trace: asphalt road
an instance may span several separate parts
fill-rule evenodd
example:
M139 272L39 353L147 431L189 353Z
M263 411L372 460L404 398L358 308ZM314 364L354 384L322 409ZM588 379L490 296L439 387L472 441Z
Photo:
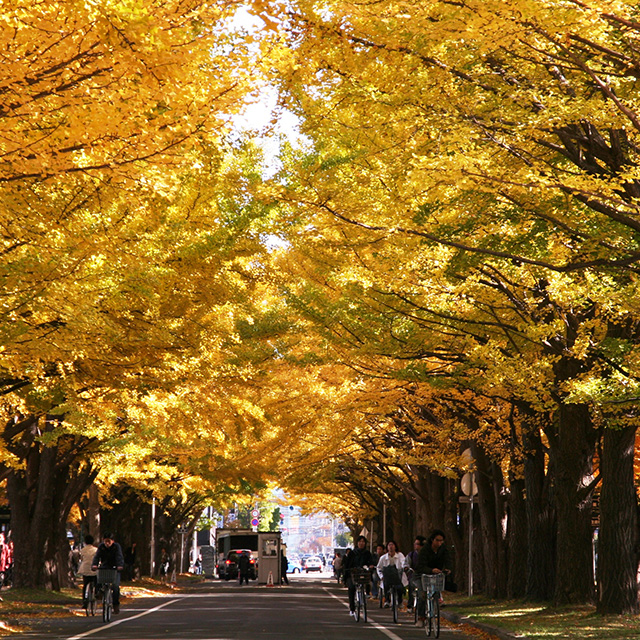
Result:
M104 624L99 616L52 619L40 623L33 632L21 634L20 638L70 640L225 640L409 640L426 637L425 631L413 627L413 615L401 614L400 624L394 624L389 610L379 608L377 603L369 602L369 621L356 623L348 614L347 591L327 575L304 575L290 577L290 587L238 586L236 582L207 581L203 586L178 593L172 597L138 599L122 606L120 614L113 617L110 624ZM467 640L465 636L447 629L443 626L441 637L445 640Z

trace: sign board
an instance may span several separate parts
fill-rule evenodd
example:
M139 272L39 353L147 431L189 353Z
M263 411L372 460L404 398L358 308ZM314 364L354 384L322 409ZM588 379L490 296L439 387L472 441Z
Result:
M256 527L260 524L259 523L258 519L254 517L251 521L251 525L255 527Z
M466 496L477 495L478 491L478 488L472 473L465 473L461 479L461 490Z

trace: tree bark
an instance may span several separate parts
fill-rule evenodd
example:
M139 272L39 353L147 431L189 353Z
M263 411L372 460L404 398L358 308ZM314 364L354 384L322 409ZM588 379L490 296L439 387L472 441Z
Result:
M14 543L14 583L15 587L40 588L58 590L69 583L69 545L66 535L66 523L71 508L92 483L95 475L90 466L73 456L75 438L59 438L56 445L44 446L35 441L24 458L25 468L12 470L7 478L7 491L11 507L11 526ZM38 425L35 418L32 427Z
M480 517L480 524L481 542L483 550L485 583L484 590L485 595L491 598L504 597L506 590L506 574L504 565L503 540L498 524L501 519L499 512L500 507L496 502L495 486L497 481L492 464L478 443L472 443L472 449L477 468L476 479L478 487L478 502Z
M526 503L527 529L527 561L525 598L534 602L551 600L555 589L556 547L556 520L550 492L549 476L554 468L550 465L547 474L545 470L545 453L539 429L532 427L523 432Z
M592 496L593 492L591 487L596 434L591 422L588 407L584 405L562 403L559 408L557 437L550 451L553 461L556 486L555 496L557 511L557 568L554 600L556 604L585 604L594 602L595 592L593 565Z
M527 586L527 514L525 496L525 483L524 479L511 478L508 502L508 529L507 533L508 547L508 567L507 598L512 599L517 599L525 597Z
M635 614L639 613L637 574L638 567L637 546L638 542L637 519L638 502L634 484L634 456L635 438L637 427L633 425L619 430L609 428L605 429L603 440L603 450L601 463L602 485L600 497L600 524L598 542L598 593L597 612L603 614Z

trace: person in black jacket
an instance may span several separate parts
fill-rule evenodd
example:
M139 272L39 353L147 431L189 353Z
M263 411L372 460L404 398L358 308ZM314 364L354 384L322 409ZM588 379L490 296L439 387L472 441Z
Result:
M373 556L370 551L366 548L367 542L366 538L362 535L357 538L355 550L345 556L345 560L343 565L345 577L345 581L348 588L350 616L355 616L355 596L356 586L351 577L351 569L358 568L368 568L374 566Z
M124 566L124 558L122 548L114 539L114 535L110 533L103 536L103 542L99 545L92 562L92 569L95 570L99 568L116 569L118 570L116 583L113 586L113 614L119 613L120 603L120 572Z
M446 536L443 531L436 529L431 534L424 545L419 549L415 572L418 576L425 574L437 574L441 573L450 574L452 569L452 560L451 555L445 543ZM425 609L425 597L424 592L420 586L419 591L418 614L419 618L417 626L423 626L426 620Z

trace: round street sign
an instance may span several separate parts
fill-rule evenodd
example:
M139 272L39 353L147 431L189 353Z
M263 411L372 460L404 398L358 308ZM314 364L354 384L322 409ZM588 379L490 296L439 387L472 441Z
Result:
M259 522L257 518L253 518L255 519L252 519L251 524L253 526L258 526Z
M461 490L466 496L477 495L478 491L478 488L472 473L465 473L461 479Z
M259 515L259 511L256 509L255 509L251 511L251 514L253 518L257 518Z

